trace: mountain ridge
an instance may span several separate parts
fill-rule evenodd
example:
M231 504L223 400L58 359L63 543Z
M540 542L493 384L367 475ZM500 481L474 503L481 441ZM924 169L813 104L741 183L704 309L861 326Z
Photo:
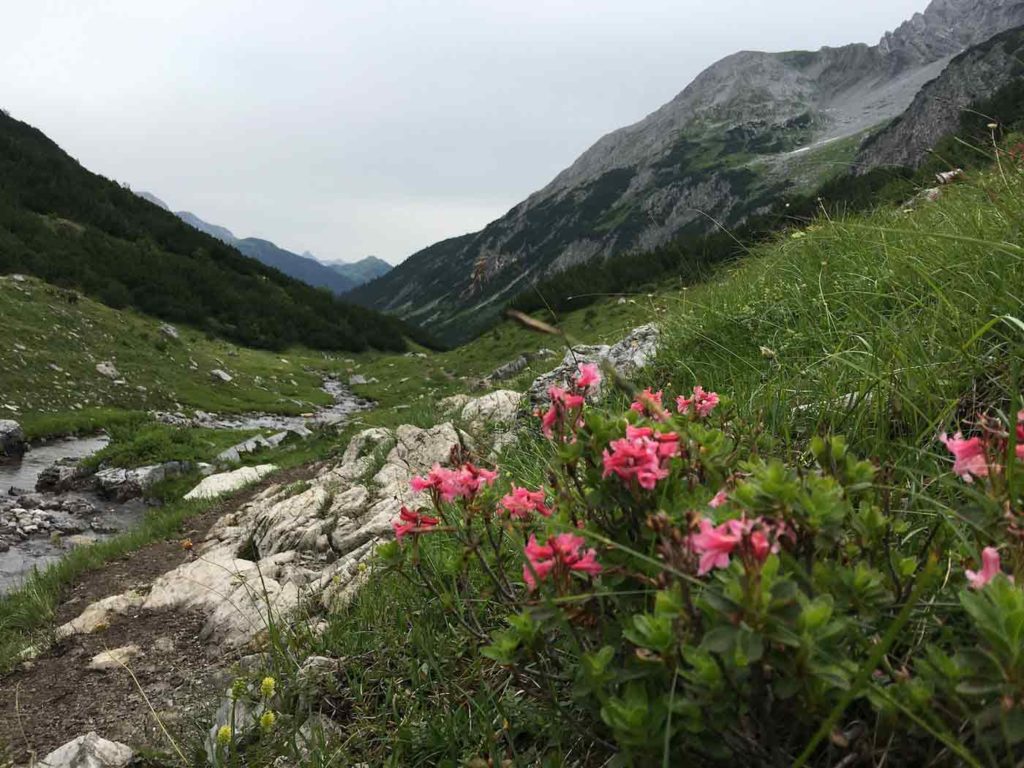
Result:
M552 180L481 231L442 241L414 254L387 275L352 291L354 301L423 323L449 341L462 341L487 325L514 292L554 272L593 259L653 249L683 234L702 234L719 225L734 226L767 209L786 191L812 189L841 165L852 162L863 136L898 116L925 84L935 79L964 45L980 43L1008 27L1024 23L1024 3L1020 0L935 0L928 8L884 36L875 46L859 43L815 51L737 52L709 66L674 98L636 123L606 134Z

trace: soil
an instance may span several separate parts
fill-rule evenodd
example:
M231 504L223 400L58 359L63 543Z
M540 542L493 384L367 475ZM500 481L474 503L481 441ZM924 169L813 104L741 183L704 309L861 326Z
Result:
M166 728L187 756L205 730L230 678L227 671L236 658L219 653L212 658L198 638L206 617L196 612L136 612L112 619L107 628L92 634L71 636L0 679L0 765L30 763L78 736L95 730L105 738L165 753L174 751L159 724ZM134 588L145 590L157 577L181 564L186 556L180 544L185 537L199 542L219 517L245 503L268 486L308 478L311 467L299 467L275 475L186 522L179 537L151 544L82 577L67 590L67 597L56 610L56 626L75 617L96 600ZM137 645L143 653L128 663L132 673L122 667L101 671L89 670L88 663L98 653L128 645Z

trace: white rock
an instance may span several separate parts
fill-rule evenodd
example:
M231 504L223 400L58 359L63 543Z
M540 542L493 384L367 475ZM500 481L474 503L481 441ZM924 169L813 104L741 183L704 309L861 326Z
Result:
M106 671L114 669L119 669L127 665L138 656L143 655L140 648L133 644L117 648L103 651L93 657L88 664L88 669L99 671Z
M218 380L222 382L227 383L233 381L233 377L229 374L220 368L211 370L210 375L214 380Z
M64 745L50 753L38 764L38 768L125 768L133 759L134 751L125 744L104 739L95 732L91 732Z
M112 617L125 614L132 610L140 608L144 602L145 597L134 591L127 592L106 597L89 605L79 616L58 628L56 632L58 639L67 637L76 634L89 634L108 624Z
M253 467L243 467L233 471L211 475L205 478L184 496L185 500L206 499L212 499L239 489L258 481L278 468L272 464L264 464Z
M112 362L108 361L97 363L95 367L98 373L110 379L116 380L122 377Z
M177 341L180 337L179 331L173 325L166 323L162 323L159 329L160 333L169 338Z
M461 412L462 419L473 429L479 429L489 425L498 425L507 424L514 421L524 399L524 395L518 392L507 390L497 390L474 400L470 400L463 408Z

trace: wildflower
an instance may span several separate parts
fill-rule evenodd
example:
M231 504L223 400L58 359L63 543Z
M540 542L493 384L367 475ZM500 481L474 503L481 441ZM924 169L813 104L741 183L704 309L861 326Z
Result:
M971 570L965 570L965 575L968 580L970 589L980 589L987 585L995 576L1001 574L1001 566L1000 555L997 549L990 547L985 547L982 552L982 568L980 572L976 572ZM1006 577L1012 582L1014 578L1011 576Z
M497 477L498 472L476 467L470 462L455 470L443 468L436 464L426 476L417 476L412 478L411 485L415 492L429 491L436 500L450 502L457 498L473 499L483 486L491 485Z
M679 413L684 415L690 413L692 408L697 418L706 418L717 406L720 401L719 395L714 392L707 392L699 385L694 387L692 397L679 396L676 401Z
M531 591L536 590L538 580L544 581L554 572L556 578L566 576L573 571L582 572L592 576L599 574L603 568L596 560L596 551L592 548L583 552L584 538L565 532L549 538L546 544L540 545L532 534L524 550L528 562L524 565L523 574L524 580Z
M429 516L418 512L413 512L404 506L400 509L399 520L393 522L392 525L397 539L401 541L406 534L427 532L441 521L438 518Z
M244 697L246 693L247 687L246 681L242 678L236 678L232 683L230 696L234 700L238 700Z
M575 382L577 390L587 390L601 383L601 376L597 365L592 363L583 363L578 366L579 374Z
M270 676L262 678L260 689L261 695L265 698L272 698L275 692L276 686L276 680Z
M703 518L699 521L700 533L692 535L690 540L692 548L700 557L698 567L698 575L702 576L716 568L728 568L730 556L741 539L741 531L737 531L735 526L731 524L737 521L730 521L716 527L708 518Z
M272 710L268 710L260 717L259 722L260 726L263 731L268 731L272 729L276 721L276 715Z
M180 542L181 548L187 552L193 549L193 543L190 538L186 538Z
M426 476L414 476L410 482L412 489L417 492L430 491L432 495L440 495L443 489L450 479L451 474L451 470L443 468L438 464L435 464Z
M510 493L504 496L500 502L500 507L514 519L523 520L529 519L531 514L535 512L544 517L550 517L553 511L546 506L544 493L542 491L532 492L524 488L513 486Z
M1015 451L1017 459L1024 461L1024 410L1022 410L1017 414L1016 437L1016 444Z
M635 400L630 406L630 410L637 412L648 418L659 420L664 420L667 416L662 405L663 391L653 392L649 387L637 396Z
M635 478L641 487L648 490L654 489L658 481L669 476L668 463L670 459L680 455L679 437L674 433L659 433L649 428L638 428L631 425L627 427L626 438L613 441L603 453L603 477L607 477L614 473L623 480L628 482Z
M218 730L216 736L216 740L219 745L224 746L229 745L232 739L232 731L231 727L227 725L223 725Z
M583 425L581 413L585 402L584 396L569 393L562 388L553 386L548 391L551 402L549 408L541 418L543 435L551 439L556 431L561 434L567 426L573 431Z
M709 503L710 508L717 508L725 504L728 499L728 495L726 489L721 489L714 496Z
M955 459L953 471L966 482L971 483L974 477L985 477L989 475L989 470L983 441L978 437L965 439L959 431L952 438L947 435L940 435L939 439L953 455Z

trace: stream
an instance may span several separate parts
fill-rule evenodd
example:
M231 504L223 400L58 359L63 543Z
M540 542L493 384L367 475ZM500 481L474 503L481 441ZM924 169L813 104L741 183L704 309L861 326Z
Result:
M70 491L58 493L35 492L39 475L57 462L78 461L104 448L110 440L104 435L56 439L35 445L19 460L0 464L0 595L18 587L34 568L42 568L58 560L71 549L110 537L137 524L149 506L141 499L119 502L106 500L93 491ZM322 427L343 423L354 413L371 408L372 404L357 397L336 379L326 379L323 388L335 402L304 416L286 416L270 414L221 415L197 412L191 418L182 413L151 413L157 420L177 426L246 430L291 430L306 426Z

